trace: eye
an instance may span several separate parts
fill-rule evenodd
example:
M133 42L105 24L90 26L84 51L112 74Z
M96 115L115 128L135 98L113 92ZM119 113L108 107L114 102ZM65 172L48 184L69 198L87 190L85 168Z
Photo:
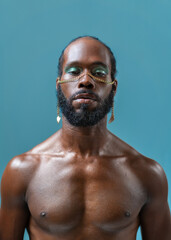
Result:
M71 66L73 67L69 67L65 69L65 72L68 73L72 75L79 75L82 71L83 70L79 67Z
M99 67L95 67L97 68L92 69L92 71L91 71L94 76L100 77L104 77L108 74L108 70L105 68L101 66Z

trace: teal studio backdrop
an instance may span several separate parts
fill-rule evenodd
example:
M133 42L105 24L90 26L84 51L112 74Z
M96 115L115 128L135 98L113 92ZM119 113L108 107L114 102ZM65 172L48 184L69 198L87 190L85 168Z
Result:
M171 19L171 0L165 0L72 0L32 0L28 1L18 0L0 0L0 22L1 26L0 49L0 172L0 179L7 164L11 158L28 150L47 138L60 128L62 124L56 125L56 95L55 82L57 75L57 64L59 55L68 42L74 38L83 35L91 35L96 36L110 46L116 56L117 68L118 89L115 100L115 121L108 126L109 130L131 145L143 154L159 162L165 170L169 185L169 202L171 206L171 144L170 140L171 132L171 113L170 109L171 99L170 93L171 85L170 75L171 57L171 33L170 29ZM137 240L141 239L139 230ZM28 239L27 233L24 240Z

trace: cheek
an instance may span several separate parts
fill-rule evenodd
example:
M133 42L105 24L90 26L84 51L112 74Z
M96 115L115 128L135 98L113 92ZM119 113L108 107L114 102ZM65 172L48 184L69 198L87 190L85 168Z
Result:
M111 85L107 85L106 87L106 83L105 85L102 85L98 90L98 94L101 99L104 99L109 96L110 93L112 89L112 86Z
M60 85L63 93L66 98L68 99L74 94L74 90L73 92L74 88L73 85L72 87L70 83L64 83Z

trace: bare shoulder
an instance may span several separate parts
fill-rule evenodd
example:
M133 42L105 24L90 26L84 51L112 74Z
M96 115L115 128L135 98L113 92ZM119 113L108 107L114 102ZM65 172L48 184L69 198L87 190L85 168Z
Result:
M57 145L58 132L57 132L44 141L28 151L11 159L7 165L3 174L1 182L1 188L3 193L5 192L4 191L8 190L14 193L14 191L19 191L23 192L26 191L28 186L36 171L39 167L41 162L44 157L44 156L48 156L53 155L58 148Z
M119 155L124 156L126 160L126 164L129 168L137 177L147 192L148 196L148 197L158 195L165 197L167 200L168 186L167 179L164 171L161 165L156 161L143 155L137 151L132 147L114 135L112 133L113 144L115 144L115 148L119 149Z
M147 193L148 198L155 197L159 196L164 198L167 199L168 191L168 185L166 175L161 165L156 161L141 154L135 150L134 150L132 156L131 153L128 159L128 164L132 170L141 182L145 189Z
M43 156L50 154L55 152L56 149L58 149L56 145L58 141L57 140L58 133L55 133L47 139L41 143L37 145L28 151L11 159L7 165L2 177L2 183L8 179L15 179L15 181L18 179L20 183L24 183L27 184L33 176L41 161Z
M20 155L16 156L10 160L10 161L7 165L3 174L1 182L1 193L3 194L10 193L11 195L16 194L24 194L26 190L30 180L39 164L39 157L35 155L27 153L25 153Z
M132 167L137 175L141 180L142 183L147 191L147 194L149 199L155 197L159 198L163 198L166 200L167 200L168 194L168 185L166 175L162 167L159 163L154 160L139 154L138 158L137 156L137 161L135 158L132 162Z

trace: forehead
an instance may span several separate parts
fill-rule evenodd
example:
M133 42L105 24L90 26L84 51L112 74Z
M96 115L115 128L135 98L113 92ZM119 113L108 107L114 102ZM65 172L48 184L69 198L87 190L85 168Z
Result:
M92 64L95 62L101 62L110 67L110 57L108 49L101 43L98 41L94 39L88 38L82 38L77 40L72 43L65 49L64 53L64 57L63 66L68 65L73 63L71 62L77 62L83 65L87 65L87 66Z

